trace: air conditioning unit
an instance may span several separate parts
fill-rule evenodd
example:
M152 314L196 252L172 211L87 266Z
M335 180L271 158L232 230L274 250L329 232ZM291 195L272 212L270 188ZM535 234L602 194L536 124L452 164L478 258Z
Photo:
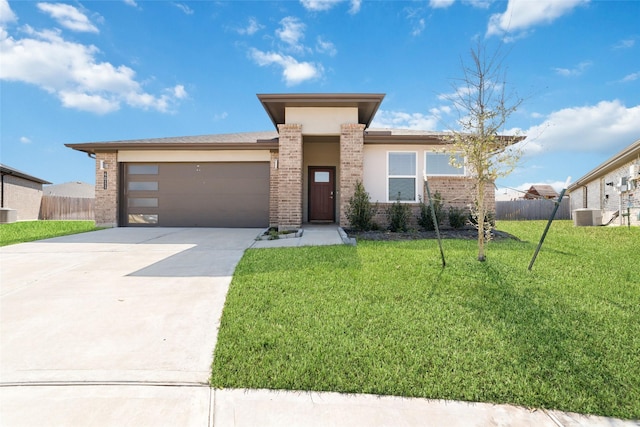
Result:
M584 209L574 209L573 214L574 226L597 226L602 225L602 211L599 209L582 208Z

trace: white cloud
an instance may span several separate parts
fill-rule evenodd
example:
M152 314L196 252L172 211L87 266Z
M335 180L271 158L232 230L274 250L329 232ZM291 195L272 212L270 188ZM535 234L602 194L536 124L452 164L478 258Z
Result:
M20 142L23 144L30 144L32 142L30 138L23 136L21 137L20 138Z
M419 19L412 32L412 36L417 36L421 34L424 30L426 26L426 24L424 18L420 18L422 19Z
M546 151L599 152L609 152L612 147L619 147L621 143L626 143L636 140L640 134L640 105L627 107L618 100L602 101L595 105L579 107L566 108L549 114L542 123L522 132L527 138L523 143L523 148L526 154L534 154Z
M180 3L174 3L172 4L183 12L188 15L192 15L194 12L190 7L184 4Z
M115 66L107 62L98 62L96 57L101 53L97 47L64 40L59 31L47 30L38 32L26 25L23 29L29 37L15 39L0 28L0 49L3 53L3 63L0 69L0 80L17 81L35 85L58 97L65 107L102 114L118 110L123 102L133 107L169 112L178 99L186 98L186 91L180 85L170 89L163 95L157 96L145 92L140 84L135 78L135 71L125 65Z
M283 68L283 77L287 85L292 86L308 80L316 79L322 76L323 70L321 65L308 62L300 62L290 56L274 52L265 52L252 48L249 53L250 56L259 66L278 65Z
M559 75L568 77L571 76L578 76L582 74L587 69L592 65L592 61L584 61L580 63L575 67L570 69L564 68L554 68L554 71Z
M432 8L447 8L451 6L454 2L454 0L430 0L428 5Z
M613 48L617 50L618 49L627 49L632 48L635 44L635 39L632 38L628 39L621 40L614 45Z
M337 50L335 46L332 42L328 41L325 41L322 37L318 37L317 40L316 47L316 51L320 53L328 54L330 56L334 56L337 54Z
M125 4L130 5L128 6L136 7L138 6L135 0L123 0Z
M373 128L392 128L418 130L433 130L438 128L439 120L439 116L436 111L432 110L431 113L427 115L422 113L409 113L397 111L393 111L379 110L375 116L371 126Z
M276 30L276 34L279 39L285 43L292 49L296 51L301 51L305 48L299 43L304 37L305 24L301 22L295 17L284 17L280 22L281 26L282 27Z
M325 11L329 10L338 4L343 2L346 0L300 0L300 2L305 9L312 11ZM349 13L353 14L358 13L361 7L361 0L350 0L351 5Z
M16 15L14 13L11 9L8 3L8 0L0 0L0 24L15 22L17 19Z
M99 31L97 27L91 23L87 16L75 7L67 4L57 3L38 3L37 6L41 11L48 14L62 26L70 30L80 32L89 32L98 33Z
M213 118L214 121L220 121L224 120L228 117L228 113L226 111L219 114L215 114Z
M640 72L637 72L626 75L624 78L622 78L620 82L625 83L633 81L640 79Z
M247 26L243 28L238 29L237 31L239 34L246 35L252 35L265 27L258 23L257 19L253 17L250 17Z
M552 22L561 16L570 12L575 8L590 1L588 0L538 0L534 1L526 0L509 0L506 11L501 14L495 14L490 17L487 32L487 36L524 31L536 25L543 24L547 24Z

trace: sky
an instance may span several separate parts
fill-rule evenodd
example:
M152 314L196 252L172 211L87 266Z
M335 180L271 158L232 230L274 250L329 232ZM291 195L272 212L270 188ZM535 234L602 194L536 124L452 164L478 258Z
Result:
M640 137L640 0L615 1L565 0L467 0L389 1L346 0L254 1L160 1L126 0L51 2L0 0L0 159L2 163L56 184L73 181L94 182L94 160L63 145L73 143L270 130L273 126L255 94L264 93L386 93L372 126L442 131L458 129L457 116L448 97L460 87L463 66L470 64L470 51L480 44L490 52L501 51L506 93L523 102L509 118L503 131L527 134L520 163L511 174L497 181L498 198L518 197L511 189L525 189L534 184L550 184L560 191L569 175L574 181Z

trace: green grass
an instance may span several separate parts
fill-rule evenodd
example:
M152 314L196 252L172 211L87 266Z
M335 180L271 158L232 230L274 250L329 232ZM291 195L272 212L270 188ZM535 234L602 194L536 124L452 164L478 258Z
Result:
M379 242L363 241L354 246L265 249L247 251L236 270L226 302L210 380L213 387L332 391L504 403L626 418L640 418L640 228L574 228L569 221L555 221L531 273L526 269L545 224L538 222L500 222L497 227L522 239L490 242L485 263L476 262L476 241L443 241L448 266L442 271L436 241Z
M91 231L98 230L93 221L27 221L8 224L0 224L0 246L4 246L14 244L44 239L54 237Z

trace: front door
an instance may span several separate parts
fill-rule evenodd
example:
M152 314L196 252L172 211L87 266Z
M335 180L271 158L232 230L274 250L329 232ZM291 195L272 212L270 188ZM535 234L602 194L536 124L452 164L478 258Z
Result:
M335 222L335 167L309 167L309 193L308 197L309 201L309 207L308 211L309 221L318 221Z

